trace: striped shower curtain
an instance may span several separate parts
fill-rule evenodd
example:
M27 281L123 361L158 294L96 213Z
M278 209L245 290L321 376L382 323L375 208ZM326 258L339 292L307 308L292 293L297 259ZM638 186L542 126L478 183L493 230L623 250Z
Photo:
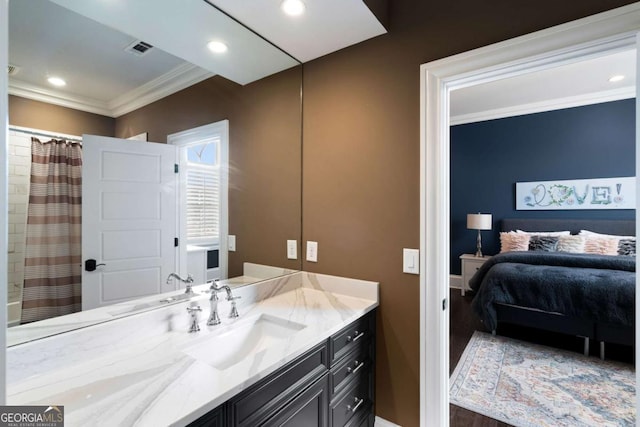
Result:
M76 312L81 310L81 216L82 148L80 143L58 140L44 142L32 137L32 156L30 190L26 231L25 262L25 272L21 322L25 323Z

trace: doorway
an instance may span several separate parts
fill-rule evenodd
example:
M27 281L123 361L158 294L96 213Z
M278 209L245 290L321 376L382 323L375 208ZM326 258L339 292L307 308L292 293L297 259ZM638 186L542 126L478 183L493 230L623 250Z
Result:
M449 310L448 306L450 250L449 238L450 204L450 186L449 95L453 90L571 63L584 59L635 48L637 31L640 27L640 8L637 4L625 7L430 63L421 66L421 274L420 278L421 360L421 426L437 425L444 426L449 425ZM636 107L636 123L638 111Z

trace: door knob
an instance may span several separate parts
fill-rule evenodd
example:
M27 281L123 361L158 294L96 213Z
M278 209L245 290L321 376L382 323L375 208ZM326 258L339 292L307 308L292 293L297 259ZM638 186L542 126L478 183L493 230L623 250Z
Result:
M87 259L85 262L85 270L91 272L91 271L95 271L97 267L101 266L105 266L107 265L103 263L97 264L97 263L95 259Z

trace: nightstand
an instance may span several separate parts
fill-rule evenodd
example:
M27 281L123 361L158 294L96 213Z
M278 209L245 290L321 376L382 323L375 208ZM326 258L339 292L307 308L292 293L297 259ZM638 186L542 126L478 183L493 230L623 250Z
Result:
M491 258L491 256L476 257L475 255L471 254L464 254L460 256L462 267L462 280L461 295L464 296L466 289L470 289L468 283L477 270L484 264L484 262Z

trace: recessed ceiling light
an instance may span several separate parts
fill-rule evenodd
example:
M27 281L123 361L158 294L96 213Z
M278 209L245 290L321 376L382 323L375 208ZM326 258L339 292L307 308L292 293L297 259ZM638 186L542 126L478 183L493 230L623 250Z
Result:
M47 80L50 84L57 87L61 87L66 85L66 81L61 78L57 77L49 77Z
M227 51L228 49L227 45L225 43L218 41L210 41L207 46L210 50L215 53L223 53Z
M298 16L305 12L305 4L300 0L283 0L281 4L281 8L287 15L294 16Z
M615 75L609 78L609 82L617 82L621 81L626 77L623 75Z

